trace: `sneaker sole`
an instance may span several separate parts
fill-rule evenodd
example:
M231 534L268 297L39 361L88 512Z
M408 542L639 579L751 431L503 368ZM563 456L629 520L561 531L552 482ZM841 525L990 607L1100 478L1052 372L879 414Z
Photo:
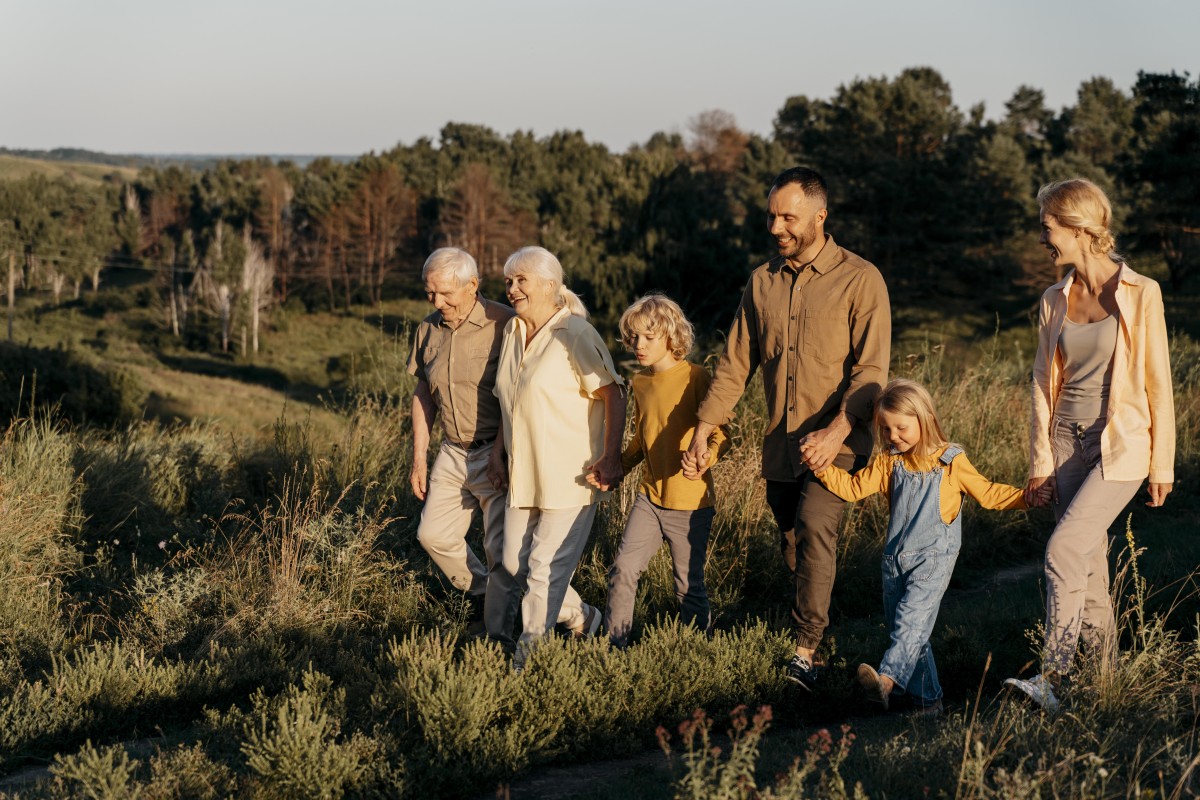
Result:
M801 687L811 694L813 689L801 680L792 676L791 674L785 671L785 678L791 682Z
M603 614L597 607L586 605L588 610L585 614L583 623L579 629L571 631L572 637L576 639L582 639L591 638L597 635L602 623Z
M1009 691L1018 693L1021 698L1043 711L1052 714L1057 713L1060 707L1060 702L1056 699L1049 703L1044 696L1039 700L1035 693L1026 688L1028 683L1020 679L1010 678L1005 680L1003 687Z
M856 675L859 686L868 692L868 701L880 706L887 712L889 705L889 698L883 694L881 680L877 670L865 663L858 666Z

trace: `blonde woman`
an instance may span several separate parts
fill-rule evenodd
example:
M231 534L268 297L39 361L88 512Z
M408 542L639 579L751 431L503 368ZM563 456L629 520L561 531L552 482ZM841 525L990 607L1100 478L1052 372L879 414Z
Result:
M578 296L564 286L562 266L552 253L540 247L526 247L511 255L504 267L507 296L517 316L505 328L495 389L501 407L503 436L493 458L508 460L508 492L502 565L525 593L521 603L523 631L519 637L515 665L522 668L530 648L559 621L581 635L594 635L600 627L601 611L581 602L569 585L589 535L598 499L622 478L621 446L626 410L623 386L603 341L587 320L587 312Z
M1041 301L1038 349L1033 372L1030 476L1026 488L1026 498L1049 486L1057 522L1046 548L1047 615L1041 673L1030 679L1005 681L1047 710L1056 711L1075 658L1080 636L1102 654L1114 648L1115 625L1109 593L1107 530L1149 476L1149 507L1161 507L1172 488L1175 445L1174 413L1166 327L1159 284L1133 271L1115 251L1111 205L1102 190L1088 180L1072 179L1043 186L1037 196L1041 211L1041 241L1057 267L1071 268L1065 279L1046 290Z

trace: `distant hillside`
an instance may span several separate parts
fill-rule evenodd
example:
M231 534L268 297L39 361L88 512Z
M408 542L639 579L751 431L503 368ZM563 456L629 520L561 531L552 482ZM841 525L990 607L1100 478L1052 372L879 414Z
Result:
M340 163L348 163L357 159L358 155L279 154L112 154L77 148L57 148L50 150L36 150L0 147L0 158L7 156L23 159L61 163L82 163L94 165L108 165L136 170L143 167L162 168L172 166L187 167L202 171L213 167L222 160L251 160L259 158L266 158L273 162L289 161L302 168L318 158L327 158Z
M36 150L0 147L0 155L12 156L25 159L32 159L45 161L78 162L91 164L138 168L143 165L136 156L122 155L115 155L78 148L57 148L50 150Z
M96 184L109 180L120 182L134 178L138 172L136 168L105 163L92 163L80 161L60 160L45 160L4 154L0 154L0 180L17 180L37 174L44 175L51 178L65 177L85 183Z

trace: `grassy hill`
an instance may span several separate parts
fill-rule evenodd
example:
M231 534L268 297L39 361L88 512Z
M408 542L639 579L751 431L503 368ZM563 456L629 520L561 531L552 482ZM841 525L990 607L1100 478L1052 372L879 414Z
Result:
M929 725L871 713L855 692L854 665L876 659L888 642L880 605L879 547L887 510L880 497L853 506L843 525L822 692L802 695L782 678L778 667L794 645L787 610L790 583L758 474L766 412L760 382L753 381L734 421L733 449L713 470L719 500L705 568L716 628L711 636L675 624L675 588L667 555L657 554L643 576L630 649L550 637L520 676L497 645L467 637L470 608L442 579L416 541L417 503L407 485L413 442L405 419L413 382L404 372L409 327L429 309L423 301L399 299L345 313L306 313L295 304L273 312L258 355L215 350L212 318L197 314L185 339L170 334L152 275L130 270L108 274L100 291L55 305L45 294L21 295L8 352L55 367L37 379L72 390L106 375L139 417L111 427L57 428L35 415L12 423L0 445L0 771L48 765L26 781L0 777L0 795L57 800L79 797L504 797L508 783L542 765L623 756L653 747L660 724L676 754L672 773L595 783L592 800L718 797L742 775L777 787L776 797L1192 797L1200 668L1195 535L1200 467L1200 346L1185 335L1174 339L1179 484L1166 509L1147 510L1137 498L1119 521L1113 545L1122 653L1116 664L1084 656L1067 713L1049 718L1000 693L1000 680L1028 668L1041 612L1040 557L1052 522L1046 511L992 513L965 506L963 551L933 639L950 714ZM893 370L929 385L948 431L989 478L1020 483L1026 468L1030 328L1013 325L982 344L965 333L983 323L901 310L907 332L896 343ZM588 603L604 605L609 567L634 495L628 480L602 508L572 583ZM707 726L735 733L718 757L711 749ZM774 709L768 737L766 716L748 717L764 704Z
M133 180L138 170L128 167L81 162L43 160L0 154L0 180L17 180L38 174L51 178L64 177L84 183L97 184L110 180Z
M187 340L172 336L149 275L129 271L117 275L97 293L55 305L44 295L20 295L13 324L15 345L38 352L64 352L103 371L120 373L133 384L134 402L142 401L144 417L165 422L217 422L238 439L268 437L279 419L307 420L322 434L333 434L344 426L344 417L333 408L353 390L371 393L399 392L409 379L404 373L410 323L427 313L423 301L393 300L378 308L359 308L347 314L274 309L263 332L259 354L241 354L240 332L236 332L230 353L219 352L210 339L215 320L198 312Z

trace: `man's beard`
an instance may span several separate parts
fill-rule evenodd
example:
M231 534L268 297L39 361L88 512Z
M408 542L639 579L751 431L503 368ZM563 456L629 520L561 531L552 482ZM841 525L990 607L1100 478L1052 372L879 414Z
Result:
M780 250L780 255L787 259L794 259L813 245L817 238L817 232L815 220L813 220L800 236L795 239L795 244L791 247L785 250Z

